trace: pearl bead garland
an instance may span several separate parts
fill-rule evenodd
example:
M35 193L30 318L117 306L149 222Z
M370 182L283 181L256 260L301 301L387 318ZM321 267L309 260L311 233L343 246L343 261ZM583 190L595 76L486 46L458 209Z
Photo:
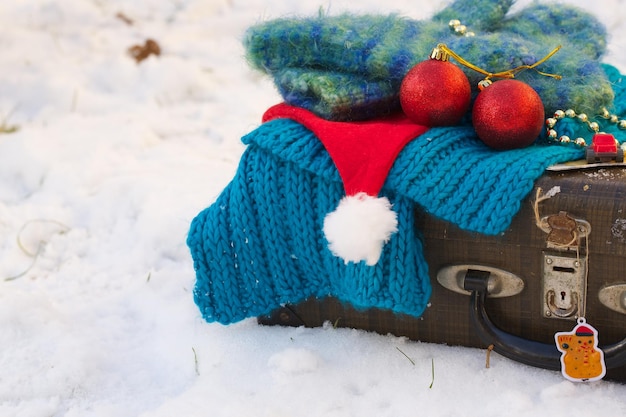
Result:
M553 117L546 119L547 132L546 130L548 139L561 143L574 143L579 146L584 147L588 145L587 141L582 137L578 137L573 140L568 136L565 135L559 136L555 128L559 120L566 118L576 119L580 122L586 124L588 129L595 134L596 133L600 133L600 125L594 121L590 121L588 116L584 113L577 114L573 109L564 110L556 110ZM604 107L598 116L609 121L609 123L617 125L618 129L626 130L626 119L620 120L617 115L612 114Z
M463 25L460 20L456 19L453 19L449 21L449 25L450 29L457 35L460 36L470 37L475 36L474 32L468 30L467 26Z

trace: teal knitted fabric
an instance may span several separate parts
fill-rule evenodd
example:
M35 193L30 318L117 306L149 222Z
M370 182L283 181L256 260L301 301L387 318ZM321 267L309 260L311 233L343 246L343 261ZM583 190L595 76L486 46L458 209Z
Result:
M249 28L244 41L248 60L253 67L272 76L279 91L287 103L308 109L322 117L333 120L360 120L393 112L399 109L399 87L404 76L412 66L426 59L437 44L443 42L468 61L493 73L535 63L558 45L563 48L540 67L541 71L560 74L564 78L559 81L526 70L517 77L530 84L541 96L548 115L558 108L572 108L579 112L594 114L601 108L610 106L613 99L611 88L600 67L599 59L606 49L606 29L596 18L581 10L564 4L552 5L534 4L511 16L507 16L512 0L456 0L430 20L416 21L396 15L361 15L343 14L336 16L321 15L310 18L275 19ZM451 18L459 19L477 34L473 37L458 37L450 30L448 23ZM481 74L463 67L473 86L481 79Z
M280 119L266 123L242 139L248 145L235 177L213 205L199 214L192 223L188 239L197 275L194 297L205 320L228 324L248 317L263 315L286 303L296 303L311 296L320 297L332 295L359 308L377 307L415 316L421 315L429 300L430 282L419 235L415 230L413 210L417 202L434 215L453 222L466 229L491 234L503 233L519 208L521 200L530 190L547 165L581 156L582 150L555 146L535 147L501 153L486 148L468 127L433 129L410 143L397 159L381 194L388 197L398 215L398 230L384 247L381 259L373 268L363 263L346 263L328 250L322 231L324 217L336 207L344 192L342 183L337 171L320 141L307 129L292 120Z
M216 201L193 219L187 239L197 276L193 297L205 320L225 324L268 313L286 303L296 303L310 297L334 296L359 308L375 307L419 317L427 305L431 291L428 267L423 255L421 236L414 223L414 209L417 204L431 214L469 231L495 235L505 232L537 179L549 165L582 158L585 150L575 145L558 145L542 142L523 149L496 151L487 147L478 139L470 126L431 129L407 144L397 157L380 194L389 198L398 216L398 230L384 247L382 257L375 266L367 266L364 262L347 264L329 251L322 229L325 216L334 209L345 192L337 169L321 142L306 128L292 120L277 119L262 125L242 139L247 146L235 176ZM622 118L626 115L626 87L619 70L607 65L605 70L615 90L615 113ZM571 118L559 122L559 129L573 137L582 125ZM626 132L600 119L602 130L614 133L621 143L626 140Z
M412 238L414 226L413 203L404 197L393 198L398 215L399 230L385 247L381 262L372 267L362 263L345 264L343 260L332 255L326 247L322 227L324 216L334 209L343 192L343 187L332 162L317 139L299 124L286 120L278 120L266 124L243 139L250 146L243 156L236 177L213 205L194 220L188 238L197 273L194 296L205 320L227 324L249 317L265 314L285 303L296 303L310 296L321 297L334 294L358 307L376 306L407 314L419 314L425 307L430 294L429 282L420 278L428 275L427 266L423 260L421 240ZM310 167L321 176L303 168L293 160L310 162Z

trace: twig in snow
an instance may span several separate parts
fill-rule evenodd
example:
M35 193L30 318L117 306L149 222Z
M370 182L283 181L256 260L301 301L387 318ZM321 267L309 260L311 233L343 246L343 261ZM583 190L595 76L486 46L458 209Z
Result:
M117 18L122 21L128 25L133 25L134 21L123 13L122 12L118 12L115 16Z
M490 344L487 349L486 358L486 368L490 368L490 355L493 349L494 349L494 345L492 344Z

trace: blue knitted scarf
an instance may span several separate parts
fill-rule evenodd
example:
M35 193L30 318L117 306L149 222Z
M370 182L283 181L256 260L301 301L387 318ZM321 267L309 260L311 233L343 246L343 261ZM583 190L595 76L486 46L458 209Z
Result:
M276 119L262 125L242 139L247 146L235 176L216 201L193 220L187 240L197 274L194 298L205 320L226 324L265 314L287 303L296 303L311 297L334 296L359 308L377 307L419 317L427 305L431 291L428 268L422 250L422 241L414 223L414 209L418 205L432 215L455 224L463 229L490 235L504 233L537 180L549 165L582 158L585 150L573 145L558 145L539 142L527 148L498 152L487 147L478 139L470 126L434 128L410 142L398 155L380 194L389 198L398 216L398 230L385 246L380 261L373 267L363 263L346 263L329 251L322 230L324 218L344 195L343 184L336 168L321 142L305 127L289 119ZM626 112L626 99L621 74L614 67L604 66L616 92L615 112L622 117ZM603 125L603 130L615 134L622 143L626 135L614 126ZM572 138L579 123L571 122Z

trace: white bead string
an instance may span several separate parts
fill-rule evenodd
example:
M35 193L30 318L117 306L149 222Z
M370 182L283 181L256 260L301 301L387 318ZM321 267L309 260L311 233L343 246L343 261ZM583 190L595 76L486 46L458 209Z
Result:
M456 35L470 37L475 36L475 33L471 31L470 30L469 32L467 27L461 23L461 21L457 19L454 19L449 21L449 26L450 28Z
M560 136L556 130L556 126L559 120L566 118L576 119L580 122L586 124L590 132L596 133L600 133L600 126L597 122L589 120L589 117L584 113L577 114L573 109L564 110L556 110L553 117L546 119L547 130L546 131L548 139L561 143L574 143L579 146L584 147L588 145L587 141L582 137L578 137L572 140L569 136L565 135ZM609 112L605 107L598 116L617 126L619 129L626 130L626 120L622 119L620 120L618 116Z

